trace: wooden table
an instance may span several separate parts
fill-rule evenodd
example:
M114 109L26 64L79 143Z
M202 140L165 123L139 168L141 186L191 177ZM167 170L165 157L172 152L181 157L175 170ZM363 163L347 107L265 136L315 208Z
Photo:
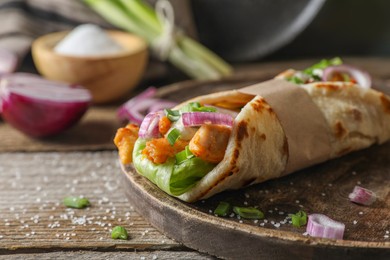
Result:
M49 259L53 258L110 259L213 259L214 257L192 250L174 241L162 234L144 220L133 208L126 198L118 177L121 173L116 151L111 142L116 124L112 125L105 133L106 140L102 143L95 144L91 142L81 146L69 145L69 135L77 133L77 129L86 125L82 123L63 136L43 142L29 139L10 129L6 129L7 135L2 135L3 141L0 145L0 259ZM313 62L311 61L268 63L240 70L247 76L261 73L268 77L285 68L294 67L303 67ZM93 205L85 209L68 209L62 203L62 198L70 195L87 197ZM376 60L366 60L362 66L381 75L387 74L388 60ZM131 237L127 240L113 240L110 236L111 229L117 225L125 226ZM115 116L115 109L105 111L107 118ZM89 114L93 116L96 111L105 108L98 107ZM351 59L352 63L360 63L360 59ZM0 133L5 126L0 121ZM81 137L88 139L85 133Z

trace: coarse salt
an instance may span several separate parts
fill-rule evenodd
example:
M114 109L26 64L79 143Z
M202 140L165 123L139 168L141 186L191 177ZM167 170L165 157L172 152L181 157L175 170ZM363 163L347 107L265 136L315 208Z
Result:
M61 41L56 45L54 49L57 53L65 55L78 56L101 56L120 53L125 49L116 42L103 30L99 26L91 24L84 24L79 26L74 29Z

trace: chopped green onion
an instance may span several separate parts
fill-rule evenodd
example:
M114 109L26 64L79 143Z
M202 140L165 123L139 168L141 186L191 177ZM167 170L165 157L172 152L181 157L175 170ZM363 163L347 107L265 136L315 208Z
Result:
M173 146L177 140L180 136L180 131L178 129L174 128L167 134L167 139L170 145Z
M63 200L63 204L67 207L81 209L86 207L90 205L90 203L88 199L86 198L77 197L69 196L70 197L65 197Z
M187 155L185 150L184 150L180 152L175 155L176 163L177 164L179 164L185 161L186 159L187 161Z
M243 218L248 219L260 219L264 218L264 214L260 210L253 207L233 207L233 211L238 215Z
M119 239L126 240L128 239L128 235L127 231L124 227L120 226L116 226L112 229L111 236L114 239Z
M295 76L287 80L289 81L296 84L302 84L305 82L303 80Z
M225 202L224 203L223 201L219 203L217 207L214 211L214 215L220 216L222 217L227 216L227 215L229 212L231 207L229 203Z
M181 115L180 111L176 110L166 109L164 109L164 111L168 119L172 122L178 121L179 120Z
M188 159L191 158L195 157L194 156L192 152L190 150L188 144L185 148L186 155Z
M180 110L183 112L215 112L218 110L214 107L211 107L203 106L198 102L193 102L189 103Z
M332 66L339 65L343 63L341 59L339 57L335 57L335 58L328 60L324 59L319 62L320 63L315 64L304 70L304 73L310 75L310 76L314 76L313 72L317 69L324 69L327 67Z
M179 164L187 160L188 159L190 159L194 157L194 156L190 150L189 151L189 146L187 145L184 150L180 152L175 155L176 160L176 164Z
M145 1L141 0L83 0L88 6L94 10L110 23L117 27L133 33L145 39L153 51L158 51L159 47L158 42L166 29L164 22L158 19L156 11ZM178 29L174 28L172 37L173 41L171 48L166 55L162 55L161 59L165 61L165 58L172 64L180 69L189 76L198 79L218 79L232 74L232 67L217 55L196 41L191 39L182 32L178 33Z
M299 210L296 214L290 214L290 216L292 220L292 225L296 227L300 227L301 226L306 225L307 221L307 214L303 211Z

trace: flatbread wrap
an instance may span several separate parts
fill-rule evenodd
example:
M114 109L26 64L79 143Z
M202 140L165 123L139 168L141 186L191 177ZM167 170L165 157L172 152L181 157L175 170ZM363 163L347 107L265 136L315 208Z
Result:
M333 60L321 62L304 71L289 70L279 75L273 80L240 89L215 93L194 98L164 112L155 112L146 116L140 127L132 124L118 130L115 140L124 169L131 169L125 165L132 165L137 172L147 178L168 194L187 202L192 202L207 198L225 190L237 189L283 176L296 171L374 144L380 144L390 139L390 98L382 93L362 85L366 84L354 68L347 70ZM333 72L332 78L325 81L318 75L333 67L340 67Z

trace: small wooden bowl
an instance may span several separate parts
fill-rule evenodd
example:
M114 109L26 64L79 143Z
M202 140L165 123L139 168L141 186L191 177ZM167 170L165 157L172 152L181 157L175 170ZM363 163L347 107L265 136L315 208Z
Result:
M53 50L57 43L63 39L70 31L63 31L45 35L35 40L32 45L32 54L35 65L38 71L45 77L49 79L70 83L76 83L85 87L91 91L94 103L107 103L117 100L124 95L132 90L140 80L146 67L148 54L146 42L137 36L127 33L119 31L107 31L110 37L117 41L126 50L115 55L89 56L82 57L59 54Z

